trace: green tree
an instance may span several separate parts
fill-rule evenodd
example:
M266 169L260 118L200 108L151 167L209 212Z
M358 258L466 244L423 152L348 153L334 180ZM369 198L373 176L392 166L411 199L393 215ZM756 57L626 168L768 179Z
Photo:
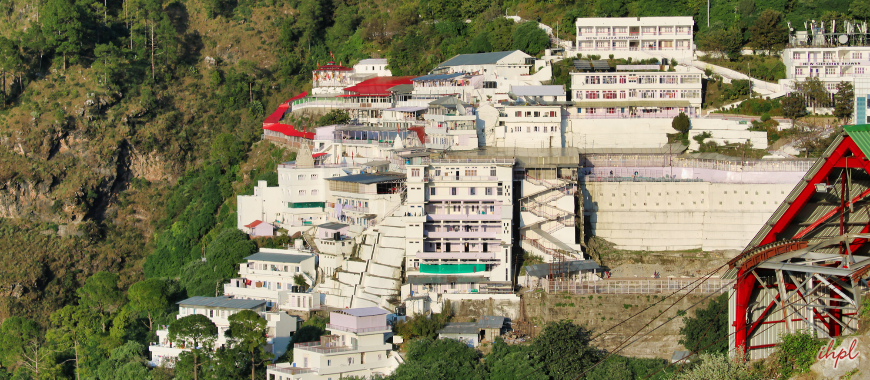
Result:
M728 335L727 323L728 319L728 312L727 307L728 299L727 294L723 294L715 298L704 309L696 309L694 317L685 317L684 324L680 331L681 338L679 343L687 349L692 351L714 353L727 353L728 349L727 344L727 339L721 339Z
M84 344L94 336L99 333L101 323L105 329L105 323L98 311L91 307L83 305L69 305L51 314L50 318L52 327L48 332L46 336L49 341L56 347L73 351L76 370L76 377L78 378L82 362L86 362L88 359L86 354L87 350L83 348Z
M195 260L186 265L181 275L180 281L186 290L188 296L215 296L221 285L237 275L238 265L245 262L244 258L258 251L256 243L250 240L247 235L235 228L226 228L207 246L205 254L205 261Z
M824 106L830 104L830 94L826 89L824 83L822 83L818 77L808 77L803 81L795 81L794 86L797 92L811 103L814 115L816 112L816 107L820 105Z
M511 48L513 41L513 30L517 26L515 22L509 19L503 17L499 17L486 24L486 28L488 41L492 48L492 51L506 51Z
M20 77L24 70L24 61L19 48L16 43L0 35L0 105L5 105L11 88L7 91L6 77L7 73L12 75L14 85L16 77L20 83Z
M266 320L253 311L248 310L244 310L229 317L229 328L225 335L230 339L232 345L237 347L249 355L251 363L251 380L256 380L256 376L255 371L257 367L272 358L272 354L264 350L266 343L266 337L267 333Z
M723 58L733 60L740 56L740 52L743 46L743 39L739 29L735 27L729 28L712 28L703 33L699 33L696 39L698 47L701 50Z
M538 22L524 22L516 27L513 32L512 43L513 49L520 50L531 55L536 55L545 49L549 46L549 38L546 32L538 27Z
M547 380L548 378L543 369L544 363L539 362L534 360L531 354L532 348L526 345L507 345L502 338L497 337L492 344L492 350L490 354L486 356L484 361L490 379L511 380L519 380L523 379L538 380Z
M834 95L834 110L833 115L843 122L850 120L854 111L854 89L851 82L840 81L837 85L837 91Z
M128 298L130 302L130 306L137 311L147 313L149 331L153 331L154 314L165 309L169 305L166 285L164 281L160 279L147 279L142 281L135 283L128 288Z
M149 380L152 378L147 366L147 361L144 356L146 350L145 346L138 342L133 341L129 341L124 344L112 350L109 357L101 361L95 373L96 379L103 380Z
M237 137L229 133L222 133L216 137L211 146L210 155L211 159L219 163L221 167L226 169L240 161L244 155L244 147Z
M573 379L603 357L602 351L591 345L591 332L584 327L575 324L569 320L548 323L543 330L532 342L532 355L536 361L544 363L544 372L552 379L560 380L565 379Z
M853 1L849 8L849 12L852 17L858 20L870 20L870 5L867 1L861 0L853 0Z
M622 17L627 16L628 7L626 6L626 2L623 0L597 0L595 4L595 15L598 17Z
M317 123L319 126L334 125L341 124L345 124L349 123L351 119L347 111L342 110L338 109L335 109L330 111L326 114L319 118Z
M681 113L673 118L672 123L672 128L676 130L680 133L684 135L688 132L691 126L690 120L688 116L681 112Z
M125 63L123 55L120 49L112 43L97 45L94 50L95 59L92 67L95 71L98 84L110 91L119 91L118 84L123 78Z
M481 379L485 378L482 367L479 363L479 357L476 350L458 341L451 339L441 339L419 338L407 343L407 354L405 358L406 362L397 368L391 378L399 380L463 379Z
M20 365L25 360L21 357L26 354L27 345L32 341L40 339L41 333L40 328L37 323L25 318L14 316L6 319L0 328L0 364L7 369L14 369Z
M79 7L73 2L69 0L47 0L42 10L40 18L43 33L50 47L63 55L63 69L66 70L67 64L67 55L75 56L80 51L85 33L85 27L82 22L83 15Z
M791 119L793 127L795 124L796 120L806 114L806 106L804 100L796 93L790 93L781 99L782 114L787 118Z
M744 18L749 17L755 10L756 5L754 0L739 0L737 7L738 13Z
M76 291L79 298L79 304L85 307L94 308L98 313L102 314L105 312L114 310L124 302L124 295L122 291L118 286L119 278L118 274L102 271L96 273L87 279L84 285Z
M193 314L178 319L170 324L167 338L176 344L189 345L190 350L190 354L193 359L192 371L194 379L198 379L198 370L202 364L202 359L210 354L212 346L217 338L217 326L207 317L200 314Z
M761 50L769 52L778 51L782 49L787 41L788 35L787 27L784 25L782 13L773 9L765 9L759 16L749 30L751 34L750 45L756 50Z

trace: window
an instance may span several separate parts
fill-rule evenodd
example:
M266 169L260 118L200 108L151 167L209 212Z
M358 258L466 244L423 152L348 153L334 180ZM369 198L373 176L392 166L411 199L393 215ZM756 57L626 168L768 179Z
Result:
M298 175L297 179L300 180L304 180L304 175L300 174L301 175Z
M557 112L555 111L550 111L549 114L550 117L557 117Z
M317 178L317 174L311 174L310 178L312 179L310 180L316 180Z
M795 75L804 75L804 71L803 68L795 68Z
M608 114L614 114L616 113L616 109L614 108L608 108L606 109Z
M536 111L532 114L534 114L534 117L540 117L541 113L538 111Z
M616 99L617 97L617 92L615 91L603 91L602 94L604 99Z
M825 74L828 75L835 75L836 73L836 68L834 67L826 67L825 70Z
M539 127L537 126L535 126L534 129L535 132L538 132L539 131Z
M526 117L530 117L532 116L532 112L530 111L526 111L524 116Z
M862 52L852 52L851 57L854 60L858 60L862 59Z
M420 175L420 169L418 168L413 168L415 169L411 169L411 176L414 177L419 177Z
M489 195L488 196L493 194L493 189L488 187L486 188L485 189L485 195Z
M209 310L209 317L212 318L214 317L214 310Z
M469 194L472 195L476 195L476 188L472 187L469 190Z
M660 93L659 98L664 99L675 99L676 97L676 90L660 90Z
M453 187L451 188L450 189L450 195L457 195L457 188Z
M863 74L865 73L865 69L862 67L856 67L854 73L857 74ZM867 103L870 104L870 102Z
M493 177L497 175L496 173L496 169L495 168L491 168L490 171L490 176L494 176Z
M327 366L330 366L331 364L331 360L327 360Z
M295 269L295 273L299 273L300 272L300 268L299 266L295 266L294 269Z
M516 111L515 113L515 117L522 117L522 111Z
M318 195L318 191L319 190L315 189L311 191L311 195L314 196Z
M465 172L465 176L476 176L477 174L476 169L466 169Z
M281 284L279 281L277 284L277 290L281 290Z
M619 75L619 83L621 84L625 84L626 82L626 77L625 75L621 75L620 77Z
M599 97L599 92L597 91L586 91L585 94L586 95L585 98L588 99L598 99Z
M626 91L620 91L619 94L619 99L626 99Z
M436 188L432 187L430 189L430 195L436 195Z
M302 196L306 195L306 190L299 190L298 193L298 195Z
M834 59L834 57L833 52L823 52L823 60L826 61L830 61Z

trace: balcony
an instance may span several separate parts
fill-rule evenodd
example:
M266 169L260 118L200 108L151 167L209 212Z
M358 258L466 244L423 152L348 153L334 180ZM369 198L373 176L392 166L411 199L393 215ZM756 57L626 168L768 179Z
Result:
M496 232L471 232L461 231L457 232L451 231L442 231L438 232L432 231L426 231L429 238L496 238L497 236Z
M487 221L498 221L502 218L500 213L487 213L485 214L427 214L427 221L444 221L448 220L465 221L476 221L480 220Z
M331 345L324 346L319 340L315 342L299 343L294 344L294 349L300 349L314 352L324 354L338 353L356 350L358 346L354 345L347 346Z
M343 326L332 324L327 324L325 329L331 330L335 330L353 333L359 334L364 333L384 332L384 333L392 331L391 330L390 326L380 326L361 328L356 328Z
M497 181L499 177L495 176L430 176L429 179L431 181L437 181L460 182L469 182L492 181Z
M268 364L267 367L267 371L282 373L291 375L295 375L318 372L318 368L312 368L290 367L279 367L279 364Z
M450 164L473 163L485 163L504 164L508 164L512 165L516 162L514 158L464 158L460 159L431 159L425 160L424 158L424 163L437 164Z

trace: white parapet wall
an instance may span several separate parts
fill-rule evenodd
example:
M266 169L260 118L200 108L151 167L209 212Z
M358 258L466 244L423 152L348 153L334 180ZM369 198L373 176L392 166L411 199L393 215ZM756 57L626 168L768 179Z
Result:
M582 148L658 148L667 144L667 134L677 132L671 127L672 118L643 118L641 119L569 119L565 136L566 145Z
M707 132L712 136L703 141L715 141L719 146L731 143L744 143L751 140L752 148L759 149L768 149L767 132L763 131L750 131L747 129L753 125L745 121L717 119L694 119L692 122L692 128L689 132L689 150L699 150L699 144L694 137Z
M619 249L638 250L674 250L697 249L710 250L743 249L793 188L796 182L764 184L754 183L668 182L587 182L582 185L584 204L584 213L591 227L591 233L616 244Z

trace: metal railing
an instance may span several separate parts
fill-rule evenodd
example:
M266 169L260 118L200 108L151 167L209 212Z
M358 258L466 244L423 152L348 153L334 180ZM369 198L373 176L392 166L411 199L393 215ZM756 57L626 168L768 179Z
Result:
M566 292L578 294L640 294L683 293L723 293L733 286L735 280L709 279L705 281L698 281L698 279L661 279L639 280L616 280L610 279L606 280L581 282L574 280L550 280L543 278L538 281L539 287L549 291Z
M280 367L276 364L267 364L267 370L270 371L288 374L293 375L311 373L315 372L319 369L313 368L289 367Z
M498 180L498 176L432 176L428 177L429 181L460 181L458 182L467 181L494 181Z
M380 332L386 332L391 330L390 326L379 326L363 328L354 328L337 325L331 324L327 324L326 329L332 330L336 330L355 333Z
M703 159L667 157L651 158L642 156L626 155L588 155L581 164L588 167L652 167L665 168L669 167L690 168L711 169L727 171L772 172L807 172L813 165L816 160L791 160L783 161L761 160L731 161L707 160Z
M445 164L478 163L484 163L507 164L514 164L516 160L513 158L470 158L448 159L425 159L424 157L423 162L427 164Z

